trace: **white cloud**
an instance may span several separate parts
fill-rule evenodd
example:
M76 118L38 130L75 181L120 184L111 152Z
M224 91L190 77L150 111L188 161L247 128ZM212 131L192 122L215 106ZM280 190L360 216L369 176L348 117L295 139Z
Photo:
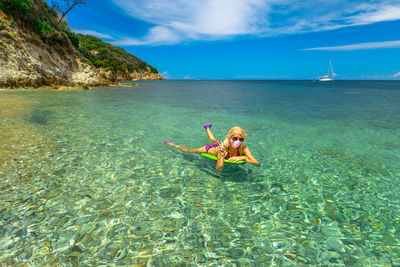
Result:
M353 25L360 25L369 24L377 22L386 21L399 20L400 18L400 5L398 4L393 6L391 5L374 6L370 6L365 9L369 12L366 12L362 13L349 18Z
M141 39L129 38L125 38L112 42L113 45L121 46L136 45L145 45L150 44L154 45L161 44L174 44L180 42L182 39L182 37L178 35L173 31L166 27L162 26L156 26L152 28L151 28L149 32L145 37Z
M110 35L101 33L100 33L96 31L90 30L77 30L76 33L80 33L86 35L90 35L100 38L112 40L115 38Z
M171 78L168 72L166 71L162 72L161 75L162 75L164 79L170 79Z
M303 49L304 50L314 50L335 51L340 51L361 50L370 49L391 48L399 48L400 46L400 40L395 40L397 41L374 42L370 42L354 44L340 46L320 47L311 48Z
M398 74L397 72L394 76L393 74L393 78L395 78L400 77L400 72Z
M358 78L360 78L366 80L394 80L396 77L392 75L364 75Z
M145 21L154 25L146 35L137 39L133 38L120 40L115 43L126 45L173 44L188 40L215 40L231 38L240 35L270 36L328 30L358 25L364 25L383 21L400 20L400 5L399 0L377 0L373 1L357 0L337 0L333 1L321 0L189 0L148 0L144 1L130 0L112 0L130 15L135 18Z
M264 0L208 0L204 1L200 0L189 1L179 0L172 2L168 0L131 1L113 0L118 4L132 16L156 25L148 31L147 35L139 39L130 38L117 41L116 44L125 45L166 44L171 44L178 43L185 40L194 40L207 39L211 40L228 38L234 35L255 33L259 31L261 25L266 25L267 21L261 18L268 7Z

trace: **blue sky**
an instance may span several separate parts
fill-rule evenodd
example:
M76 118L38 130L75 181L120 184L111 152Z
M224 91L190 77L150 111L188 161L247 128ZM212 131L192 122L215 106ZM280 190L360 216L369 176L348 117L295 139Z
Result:
M122 48L144 60L156 68L165 78L176 79L314 79L327 73L328 61L332 61L336 79L389 79L400 80L400 0L350 1L345 0L325 1L312 0L174 0L88 0L88 5L74 10L67 17L70 27L77 32L93 35Z

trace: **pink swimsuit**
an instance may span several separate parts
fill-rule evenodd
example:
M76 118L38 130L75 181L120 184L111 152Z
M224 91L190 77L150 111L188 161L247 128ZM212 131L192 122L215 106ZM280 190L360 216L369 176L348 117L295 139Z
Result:
M208 150L214 147L218 147L220 145L218 144L220 143L216 142L212 144L209 144L205 146L206 152L210 151ZM225 158L226 159L230 158L230 157L229 150ZM239 149L238 149L236 157L237 156L241 156L240 151L239 153Z

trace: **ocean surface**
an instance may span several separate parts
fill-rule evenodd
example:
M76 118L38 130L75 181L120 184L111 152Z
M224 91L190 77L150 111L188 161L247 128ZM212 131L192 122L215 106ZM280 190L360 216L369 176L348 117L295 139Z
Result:
M359 266L400 266L400 82L370 81L337 81L330 83L306 81L148 81L133 87L113 87L79 91L33 90L0 90L0 264L87 266L111 265L122 266L294 266L312 264ZM211 130L218 139L223 139L231 127L240 126L249 134L246 143L262 166L226 164L222 173L215 170L215 162L194 154L187 154L158 142L168 139L193 149L209 143L203 123L212 123Z

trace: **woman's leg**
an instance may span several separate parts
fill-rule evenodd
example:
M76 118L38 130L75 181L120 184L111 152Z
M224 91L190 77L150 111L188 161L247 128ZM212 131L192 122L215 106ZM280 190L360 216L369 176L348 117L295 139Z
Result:
M202 147L193 149L189 149L183 146L178 145L171 142L167 143L167 144L176 148L182 151L182 152L189 153L206 153L206 151L205 147Z
M209 126L208 128L207 126L206 131L209 139L214 142L218 142L218 141L214 136L210 130Z

